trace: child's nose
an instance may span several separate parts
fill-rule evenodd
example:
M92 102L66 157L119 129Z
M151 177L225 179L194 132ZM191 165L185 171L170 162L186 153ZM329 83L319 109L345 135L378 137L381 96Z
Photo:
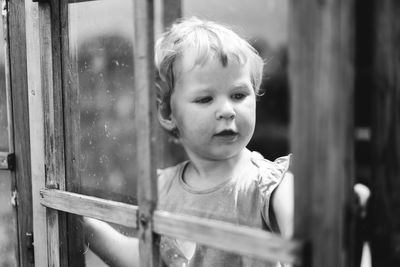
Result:
M216 113L216 117L218 120L222 119L231 120L235 118L236 117L236 113L231 102L230 104L229 101L227 101L223 103L217 111Z

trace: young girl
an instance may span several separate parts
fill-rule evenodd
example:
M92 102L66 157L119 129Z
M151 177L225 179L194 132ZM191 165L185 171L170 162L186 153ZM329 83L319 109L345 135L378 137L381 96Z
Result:
M213 219L275 232L289 238L292 234L293 214L293 179L289 171L289 156L283 157L272 162L265 159L258 153L249 151L246 147L252 137L255 125L256 97L259 92L263 69L263 61L252 47L243 39L227 28L212 22L191 18L177 23L159 39L156 45L156 64L159 74L158 88L159 92L158 116L162 127L171 133L184 148L189 160L159 172L159 196L158 209L175 213ZM275 266L255 259L218 250L209 247L162 236L160 245L162 260L169 266ZM105 258L117 261L121 265L127 264L131 266L137 255L132 254L132 243L138 244L136 240L120 236L105 224L86 218L86 225L91 234L91 248ZM121 246L111 245L110 240L118 240Z

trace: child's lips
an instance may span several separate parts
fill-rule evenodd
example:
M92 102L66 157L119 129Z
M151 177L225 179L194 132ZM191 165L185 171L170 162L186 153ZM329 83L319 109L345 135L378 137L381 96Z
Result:
M225 139L230 140L235 140L238 135L238 133L232 130L223 130L219 132L214 135L216 137Z
M232 130L223 130L215 134L217 136L224 136L237 135L237 132L236 132Z

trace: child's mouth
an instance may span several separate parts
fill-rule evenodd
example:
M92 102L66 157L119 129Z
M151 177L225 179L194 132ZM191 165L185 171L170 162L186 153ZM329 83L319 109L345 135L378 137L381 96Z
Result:
M232 130L224 130L222 131L221 131L215 134L215 136L224 137L232 137L238 135L238 133Z

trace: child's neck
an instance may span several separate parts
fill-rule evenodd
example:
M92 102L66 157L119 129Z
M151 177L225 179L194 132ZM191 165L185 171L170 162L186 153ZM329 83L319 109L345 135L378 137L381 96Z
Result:
M231 158L223 160L210 160L193 157L189 157L190 159L190 163L185 171L184 176L184 180L186 184L195 189L200 190L204 190L212 188L226 181L239 176L247 169L246 167L250 161L251 153L248 149L244 149L240 154Z

